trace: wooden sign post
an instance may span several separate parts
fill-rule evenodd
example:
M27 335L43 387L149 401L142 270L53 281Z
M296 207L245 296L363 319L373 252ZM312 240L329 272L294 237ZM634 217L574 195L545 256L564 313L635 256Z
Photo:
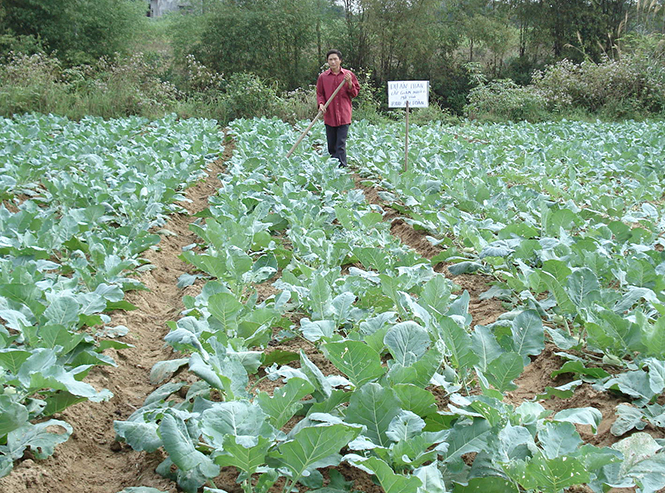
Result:
M388 104L389 108L406 108L406 123L405 152L404 171L406 172L408 168L408 149L409 127L409 116L410 108L427 107L429 102L429 81L388 81Z

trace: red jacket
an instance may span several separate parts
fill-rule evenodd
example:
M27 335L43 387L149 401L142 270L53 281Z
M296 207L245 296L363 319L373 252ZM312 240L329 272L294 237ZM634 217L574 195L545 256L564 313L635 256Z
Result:
M317 82L317 105L325 104L329 98L337 88L344 78L345 73L351 73L352 88L345 84L332 101L328 107L324 115L324 124L335 127L351 123L352 108L351 99L357 96L359 92L359 83L354 73L341 67L340 73L335 74L329 69L319 75Z

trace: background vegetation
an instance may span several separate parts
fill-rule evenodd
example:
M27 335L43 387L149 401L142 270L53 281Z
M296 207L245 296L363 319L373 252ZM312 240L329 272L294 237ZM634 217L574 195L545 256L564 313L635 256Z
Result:
M207 116L225 122L240 116L273 115L289 120L311 117L315 107L311 85L323 67L325 52L335 46L344 52L345 66L357 71L364 89L357 101L357 116L374 119L387 118L385 88L387 80L430 79L432 107L413 116L420 119L466 117L494 120L538 120L558 118L644 118L663 114L665 103L665 1L657 0L405 0L192 0L185 9L160 19L146 18L147 0L2 0L0 7L0 115L32 111L51 112L77 118L90 113L107 117L135 114L159 116L172 111L182 116Z

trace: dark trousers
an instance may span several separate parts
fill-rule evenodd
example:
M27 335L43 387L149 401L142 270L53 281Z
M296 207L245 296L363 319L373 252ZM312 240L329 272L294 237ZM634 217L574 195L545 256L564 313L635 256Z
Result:
M325 125L326 129L327 142L328 146L328 151L331 157L339 159L340 166L347 167L346 146L346 141L348 134L349 124L336 127Z

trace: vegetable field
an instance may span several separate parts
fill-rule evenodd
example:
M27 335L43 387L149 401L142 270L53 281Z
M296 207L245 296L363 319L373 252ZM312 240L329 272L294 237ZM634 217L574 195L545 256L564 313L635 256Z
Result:
M67 447L76 425L63 419L80 406L101 412L112 392L94 386L105 369L132 363L123 353L157 351L132 338L132 323L119 324L117 316L138 307L127 300L144 287L146 275L159 280L159 263L177 237L178 274L167 281L180 300L168 311L167 351L153 358L143 374L151 389L109 416L109 448L146 473L100 484L98 491L209 491L278 492L301 491L338 492L607 491L613 487L653 493L665 487L665 300L663 123L579 123L411 127L409 170L403 171L403 127L354 123L350 142L352 170L341 170L317 150L325 140L319 128L289 161L284 157L300 132L279 120L237 120L229 126L226 139L210 121L85 120L78 124L52 117L25 117L2 121L0 226L0 363L4 388L0 398L0 467L6 481L25 477L21 487L47 484L23 473L24 463L47 458L44 468L58 468L58 449ZM203 177L206 163L218 158L225 146L227 158L206 206L187 211L184 189ZM189 221L176 233L168 216Z

